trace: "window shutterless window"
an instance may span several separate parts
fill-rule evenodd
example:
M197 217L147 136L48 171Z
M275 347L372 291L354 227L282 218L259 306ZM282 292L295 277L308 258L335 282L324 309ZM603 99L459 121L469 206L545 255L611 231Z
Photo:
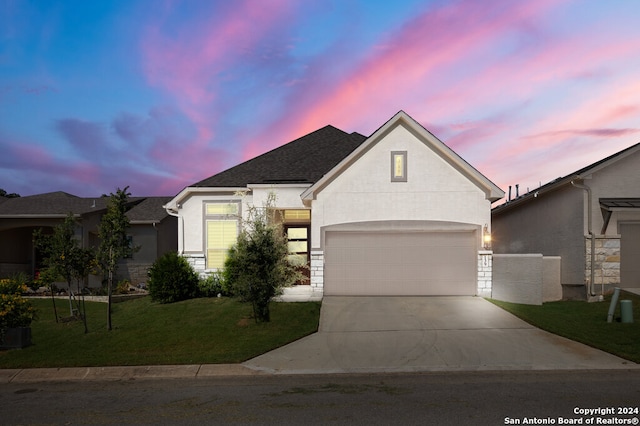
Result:
M227 257L228 250L236 243L239 229L239 203L208 203L205 205L206 247L206 269L217 269L222 268Z
M407 182L407 151L391 151L391 182Z

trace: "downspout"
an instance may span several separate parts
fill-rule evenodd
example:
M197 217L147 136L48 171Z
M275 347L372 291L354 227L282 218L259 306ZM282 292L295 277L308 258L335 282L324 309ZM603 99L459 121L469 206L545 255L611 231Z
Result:
M167 208L165 208L165 209L169 215L178 218L179 226L179 234L181 237L181 241L179 245L179 247L178 254L182 255L184 251L184 221L182 217L178 213L174 213L174 212Z
M588 200L587 202L588 206L587 214L588 218L588 232L590 236L591 244L591 250L590 281L587 287L587 291L589 296L597 296L593 293L593 289L595 277L595 235L592 229L592 195L591 188L583 184L576 183L573 179L570 183L575 187L581 189L587 192ZM580 176L576 176L576 179L580 179Z

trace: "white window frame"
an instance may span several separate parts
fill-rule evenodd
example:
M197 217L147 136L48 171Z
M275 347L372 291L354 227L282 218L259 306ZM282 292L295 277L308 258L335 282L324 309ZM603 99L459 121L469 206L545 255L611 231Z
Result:
M205 201L203 204L203 214L204 222L203 226L204 232L203 231L205 262L205 270L213 270L222 269L226 255L223 259L222 265L211 265L209 250L228 250L237 241L237 237L240 231L241 221L241 202L236 200L217 200L215 201ZM209 243L209 224L215 222L235 222L236 239L227 248L219 247L210 248ZM236 205L235 212L230 213L208 214L208 206L213 205Z

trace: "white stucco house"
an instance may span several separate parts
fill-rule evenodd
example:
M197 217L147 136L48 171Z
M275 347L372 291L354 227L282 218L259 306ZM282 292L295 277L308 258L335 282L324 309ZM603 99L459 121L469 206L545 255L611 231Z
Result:
M247 211L247 203L262 207L270 191L276 194L279 216L293 257L310 265L309 281L296 289L315 295L491 295L491 253L484 239L491 231L491 203L503 197L504 192L402 110L368 137L355 133L348 134L331 126L327 126L255 158L185 188L165 206L168 213L178 217L178 249L200 273L206 273L222 267L228 248L234 243Z

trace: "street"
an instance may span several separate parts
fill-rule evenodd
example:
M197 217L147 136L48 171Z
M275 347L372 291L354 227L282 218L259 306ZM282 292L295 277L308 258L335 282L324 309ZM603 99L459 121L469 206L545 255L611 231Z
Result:
M419 373L407 374L257 376L184 379L21 383L4 384L0 390L0 425L161 424L165 425L216 424L360 424L373 425L384 424L491 425L514 424L637 424L640 406L640 370L516 371Z

